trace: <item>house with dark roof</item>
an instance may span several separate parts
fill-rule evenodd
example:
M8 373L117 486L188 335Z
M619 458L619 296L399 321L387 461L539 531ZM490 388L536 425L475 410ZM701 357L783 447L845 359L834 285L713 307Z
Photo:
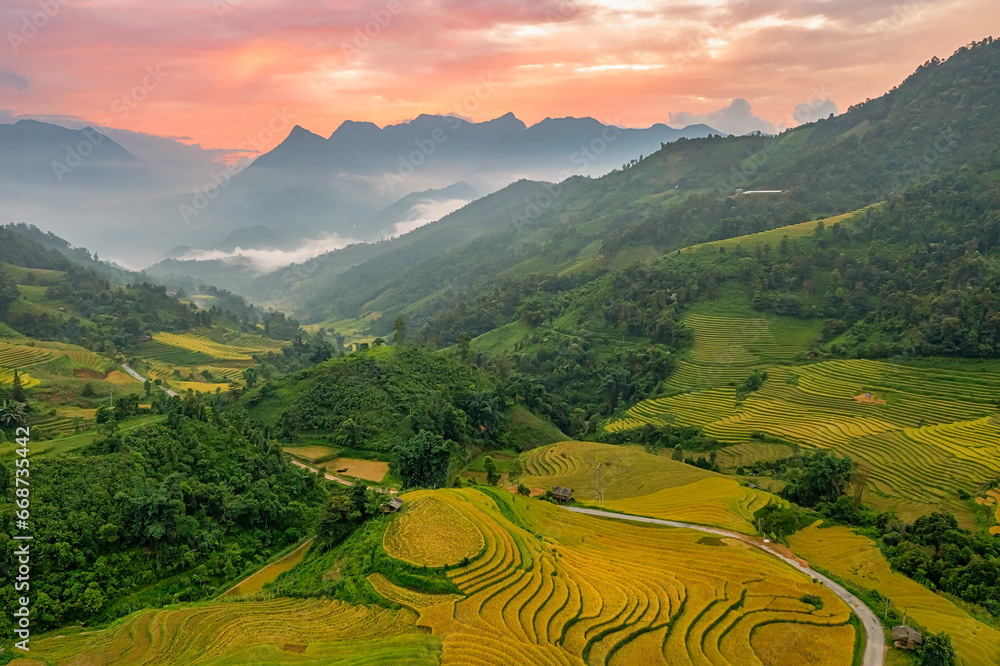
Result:
M557 501L565 503L571 501L573 498L573 489L571 489L559 486L554 486L551 491L552 495Z
M922 636L920 632L904 624L893 627L892 631L894 644L897 648L910 650L914 650L923 644Z
M403 504L403 500L399 498L391 498L388 503L383 506L383 512L386 513L396 512L400 510Z

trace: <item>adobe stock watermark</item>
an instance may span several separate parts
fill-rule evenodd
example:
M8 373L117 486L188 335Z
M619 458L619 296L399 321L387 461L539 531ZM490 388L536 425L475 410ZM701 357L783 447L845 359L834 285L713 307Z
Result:
M911 158L904 163L901 169L903 173L912 174L917 174L930 169L937 160L943 155L951 152L958 144L961 134L952 128L946 128L938 133L935 137L932 144L919 155Z
M877 21L875 25L881 32L883 39L888 40L890 33L900 28L905 22L914 17L921 11L926 0L905 0L902 3L893 5L892 12L888 18L884 18Z
M577 173L569 169L564 169L557 175L556 182L548 184L542 192L526 199L523 213L515 212L511 214L510 223L517 225L531 220L553 205L563 194L563 182ZM569 163L582 172L598 160L622 134L622 129L616 124L604 127L599 136L594 137L588 144L581 146L569 155Z
M15 54L19 54L22 48L37 36L60 12L63 6L63 0L38 0L37 5L40 9L22 19L20 30L16 32L12 31L8 32L7 37L12 49Z
M235 162L218 171L210 171L208 181L201 187L194 190L190 204L180 203L178 207L179 213L186 224L190 224L192 219L206 210L230 182L233 177L249 165L245 162ZM286 130L295 116L289 113L286 108L274 108L270 119L265 127L250 135L238 147L238 151L262 153L268 148L278 134Z
M727 29L737 23L737 19L732 9L727 7L718 14L709 25L704 26L697 33L688 39L683 51L674 55L674 62L677 69L682 70L686 65L702 56L712 48L712 40L720 39ZM735 4L733 8L740 9L745 8L750 4L750 0L742 0Z
M383 8L370 11L372 19L363 25L355 28L355 33L350 42L341 41L340 48L346 62L350 63L358 57L362 51L368 47L390 24L395 16L403 10L403 3L399 0L390 0Z
M159 87L168 76L159 65L148 65L139 84L123 91L109 105L110 112L115 113L118 121L123 121ZM66 177L82 164L107 137L100 131L88 127L82 130L84 137L76 145L66 145L66 157L60 162L54 161L50 164L57 181L62 184ZM107 130L113 130L114 119L106 116L98 123L98 127Z
M383 175L383 181L379 187L380 194L394 193L397 185L404 182L446 143L453 132L461 127L463 123L462 116L469 116L479 108L480 104L491 96L497 90L491 75L484 77L480 77L473 93L455 105L448 114L448 128L436 127L425 137L414 140L415 149L406 154L399 154L396 172L386 171Z

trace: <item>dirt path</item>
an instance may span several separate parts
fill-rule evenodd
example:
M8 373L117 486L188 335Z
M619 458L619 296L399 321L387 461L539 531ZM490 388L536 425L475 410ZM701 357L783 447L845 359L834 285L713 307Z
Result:
M128 365L122 364L121 366L124 371L134 378L141 382L145 383L147 380L132 369ZM176 397L177 393L173 392L173 391L162 386L158 387L172 397Z
M353 486L353 483L326 473L323 474L325 478L347 486ZM314 473L319 473L319 469L311 467L295 460L289 461L294 465L295 465Z
M324 476L325 478L347 486L354 486L353 482L328 474L324 472ZM290 460L291 463L313 473L318 473L322 470L307 465L295 460ZM373 488L379 492L391 494L398 494L398 491L394 490L386 490L377 488Z
M867 643L862 664L866 666L882 666L885 652L884 633L881 623L873 612L856 597L834 581L804 565L796 558L790 557L748 536L726 530L681 522L621 514L594 509L565 507L568 511L601 517L632 521L695 530L726 537L738 539L779 559L807 575L820 581L846 603L862 622L867 636Z

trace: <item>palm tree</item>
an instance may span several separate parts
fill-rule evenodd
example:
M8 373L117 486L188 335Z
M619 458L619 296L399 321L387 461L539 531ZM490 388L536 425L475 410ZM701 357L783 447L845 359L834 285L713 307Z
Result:
M0 424L9 427L15 427L23 425L25 418L25 404L23 403L11 400L4 400L0 405Z

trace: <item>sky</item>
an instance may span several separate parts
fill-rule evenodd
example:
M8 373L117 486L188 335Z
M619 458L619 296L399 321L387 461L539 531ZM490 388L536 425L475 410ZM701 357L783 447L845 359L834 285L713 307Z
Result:
M530 125L547 117L590 116L609 124L642 128L661 121L676 126L704 122L726 132L779 129L840 111L891 89L931 56L946 57L963 44L986 37L1000 22L1000 3L995 0L804 0L791 3L766 0L660 2L650 0L370 0L3 0L0 10L0 120L29 116L59 122L82 122L168 137L222 152L269 150L296 124L327 137L346 119L395 124L425 113L453 113L479 122L511 112Z

